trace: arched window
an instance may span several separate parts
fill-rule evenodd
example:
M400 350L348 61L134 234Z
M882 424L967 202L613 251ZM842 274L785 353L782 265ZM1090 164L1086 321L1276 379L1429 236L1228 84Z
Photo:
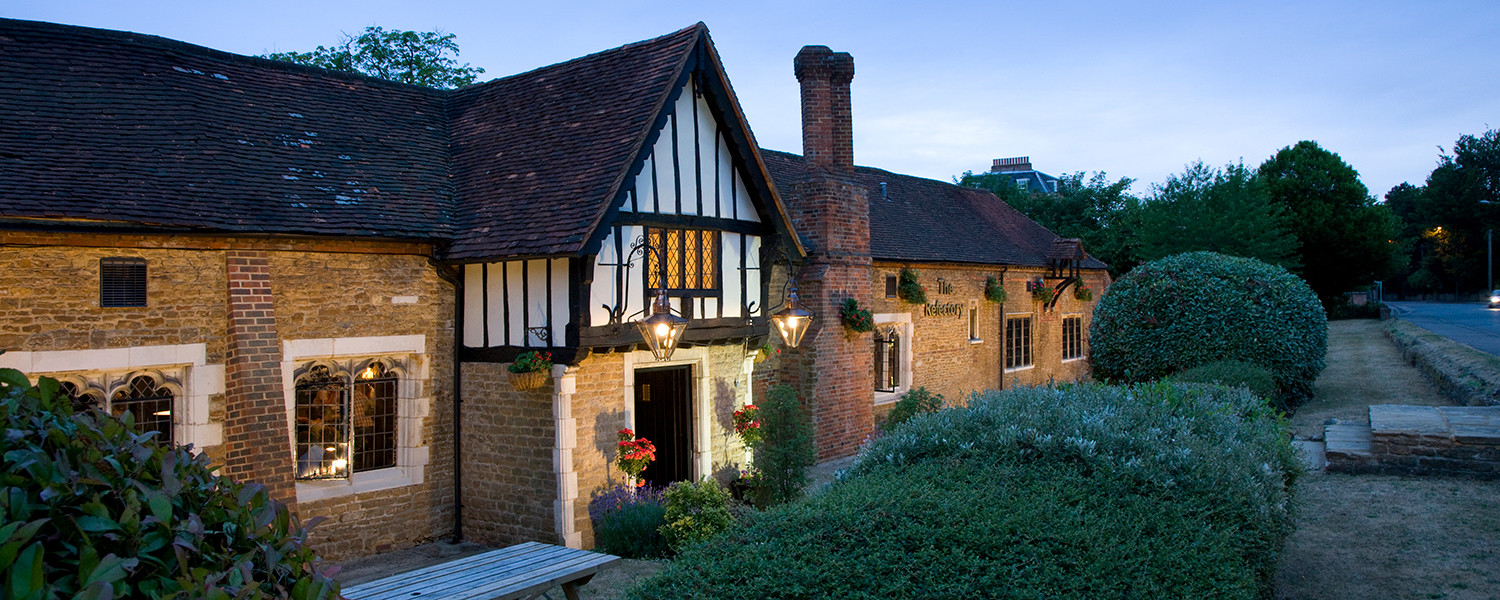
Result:
M73 381L61 381L60 385L62 392L68 396L71 401L72 407L75 414L81 413L104 406L103 396L98 392L84 387Z
M110 399L110 410L116 417L122 417L128 414L133 417L136 429L142 433L157 432L156 439L161 443L170 445L173 441L172 431L174 395L170 389L162 385L151 375L136 375L130 379L126 386L116 391Z
M310 365L296 380L295 395L297 475L298 479L344 479L352 473L396 466L399 373L384 360L371 360L353 371L325 364Z

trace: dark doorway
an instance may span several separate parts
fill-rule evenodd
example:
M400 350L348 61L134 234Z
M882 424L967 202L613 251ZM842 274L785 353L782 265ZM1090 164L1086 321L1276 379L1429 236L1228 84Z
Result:
M635 371L635 418L637 436L650 440L657 447L656 458L644 472L642 478L652 486L665 486L675 481L692 480L691 366L666 368Z

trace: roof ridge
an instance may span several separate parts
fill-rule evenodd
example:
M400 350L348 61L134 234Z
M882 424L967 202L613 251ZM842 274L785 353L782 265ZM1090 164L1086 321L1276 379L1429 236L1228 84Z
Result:
M111 43L132 44L170 52L179 52L213 60L316 76L365 82L394 88L440 95L445 95L456 90L438 89L420 85L404 83L354 72L339 71L226 51L152 34L33 20L15 19L0 17L0 30L25 28L34 31L54 30L58 32L107 41Z
M680 29L671 33L644 40L629 43L535 68L525 71L508 75L450 91L455 92L477 92L483 89L528 76L533 76L544 71L567 66L593 59L601 58L607 55L618 53L657 43L662 43L682 35L691 30L707 30L706 25L701 21L694 25Z

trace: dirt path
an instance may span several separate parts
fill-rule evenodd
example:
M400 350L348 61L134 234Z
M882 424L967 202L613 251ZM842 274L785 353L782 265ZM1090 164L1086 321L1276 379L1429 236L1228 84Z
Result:
M1278 600L1359 600L1379 598L1500 599L1500 487L1500 483L1436 477L1413 478L1363 475L1311 474L1300 481L1297 498L1299 509L1298 528L1286 544L1277 579ZM1289 421L1300 439L1321 434L1322 423L1330 418L1367 422L1369 404L1450 405L1416 369L1407 364L1384 334L1383 322L1359 320L1330 322L1328 365L1316 383L1317 394Z
M1291 427L1299 439L1321 438L1323 425L1329 418L1368 423L1368 405L1376 404L1451 405L1418 370L1402 360L1400 353L1384 333L1385 323L1373 320L1342 320L1329 322L1329 348L1326 367L1316 382L1316 396L1297 410L1290 420Z

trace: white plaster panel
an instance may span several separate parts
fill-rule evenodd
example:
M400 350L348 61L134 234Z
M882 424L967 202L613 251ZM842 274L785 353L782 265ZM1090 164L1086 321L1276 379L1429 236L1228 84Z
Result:
M483 343L484 310L483 301L483 270L481 264L468 264L464 266L463 295L464 309L463 317L464 321L464 345L468 347L481 347Z
M721 235L721 269L724 279L722 287L722 317L742 317L743 291L740 283L741 279L740 252L744 238L743 234L726 232Z
M761 287L762 282L759 257L761 244L761 238L757 236L747 236L745 285L744 298L747 305L752 302L756 303L755 310L751 311L750 316L764 314L766 307L762 305L764 296Z
M519 277L519 263L501 262L489 264L486 284L487 296L486 307L488 330L488 343L491 347L505 345L506 336L506 291L505 286L510 271L514 270L517 281ZM519 295L519 288L515 288L517 298ZM519 310L513 314L519 315Z
M510 314L506 323L511 345L525 345L525 337L523 311L525 306L522 291L524 284L521 265L525 261L508 261L505 273L505 281L508 288L508 296L505 300ZM491 344L496 346L496 338L492 332Z
M566 327L571 321L571 312L568 305L568 299L570 295L569 278L569 258L551 259L551 277L550 286L552 290L552 301L551 346L564 346L566 341Z
M548 292L550 283L547 272L548 260L536 259L525 262L525 281L526 297L522 300L526 310L524 315L525 345L529 347L540 347L549 345L529 330L533 327L552 326L548 319Z
M733 183L733 159L726 141L722 135L716 135L717 158L715 183L719 215L723 218L736 218Z
M616 279L615 274L618 267L612 266L620 261L615 248L616 238L615 232L612 228L602 241L600 252L595 259L593 281L590 287L589 304L589 322L593 327L609 323L609 315L604 306L614 306L617 301Z
M691 78L684 86L679 95L674 109L676 117L676 135L678 158L678 170L680 177L681 214L694 215L698 214L698 178L695 143L696 136L695 132L696 120L694 112L694 93L693 84Z
M654 182L654 196L657 202L655 208L643 207L641 212L656 212L664 214L677 214L672 166L672 139L670 127L670 120L664 124L652 151L653 164L655 177ZM627 242L635 238L626 237Z
M694 99L698 124L696 144L699 152L699 163L704 214L716 217L721 217L720 203L716 201L716 189L718 185L718 174L720 170L715 159L717 147L719 124L706 100L695 95Z
M740 168L735 169L736 175L734 184L738 215L738 219L742 221L760 222L760 219L755 210L748 191L744 183L744 174L740 172Z

